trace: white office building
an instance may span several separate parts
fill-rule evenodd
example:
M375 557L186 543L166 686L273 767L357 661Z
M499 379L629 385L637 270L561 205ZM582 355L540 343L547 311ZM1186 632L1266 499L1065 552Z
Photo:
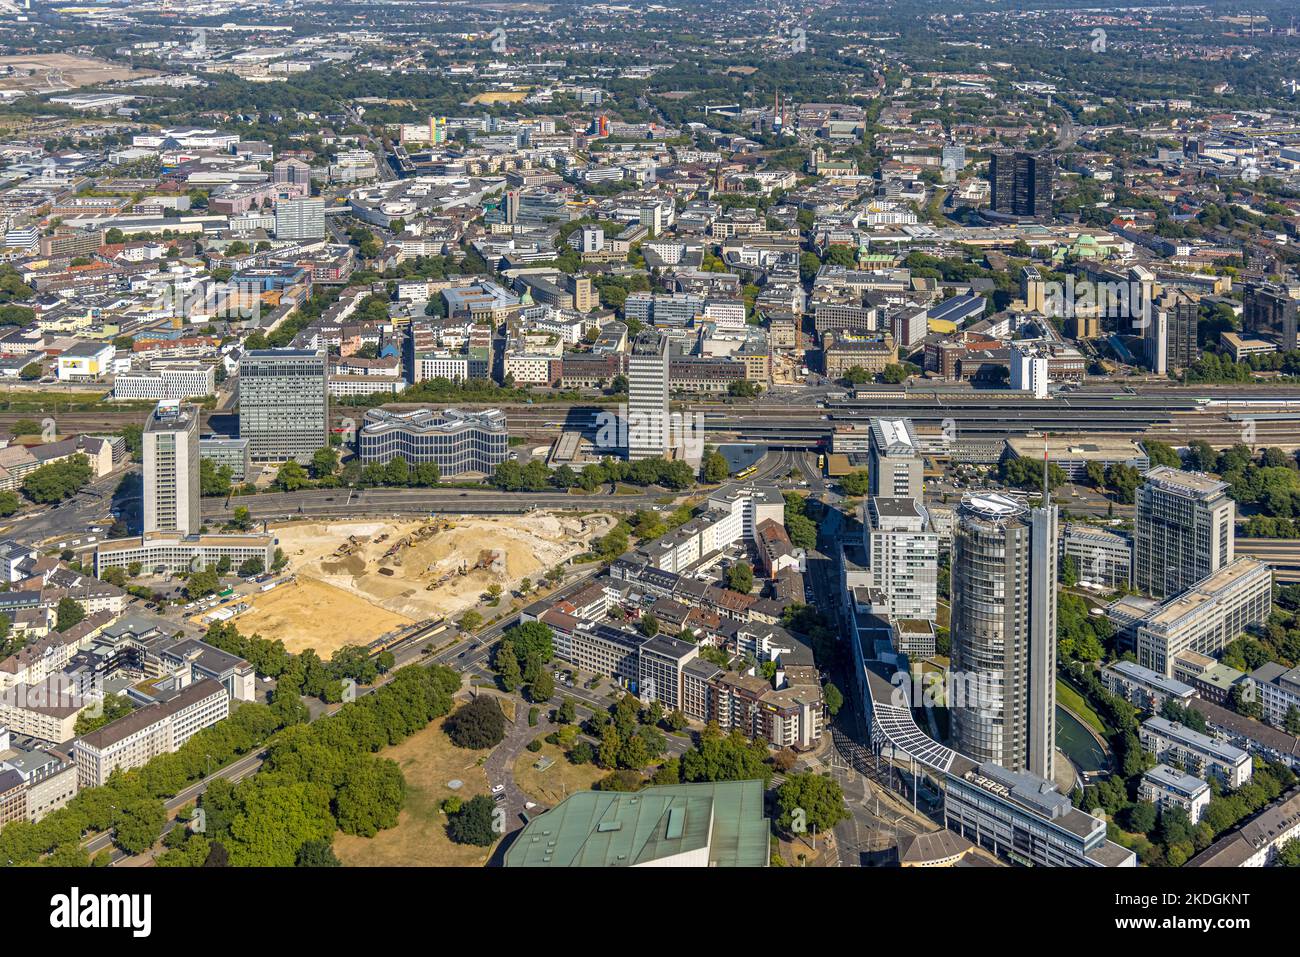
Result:
M627 432L627 458L631 461L664 456L670 451L670 409L669 390L670 378L669 365L670 349L667 337L651 329L640 332L633 344L628 363L629 390Z
M277 239L292 240L323 239L326 233L324 198L317 197L280 200L275 207L275 231Z
M1265 562L1243 557L1218 570L1176 597L1167 601L1138 623L1136 630L1136 655L1140 665L1169 677L1173 677L1176 657L1187 650L1214 657L1247 629L1266 623L1272 609L1272 571Z
M200 501L200 462L198 432L199 409L170 399L159 402L146 424L143 434L143 529L145 533L161 532L185 536L197 534L201 528Z
M174 363L154 363L148 371L129 372L117 375L113 381L113 400L155 400L173 399L177 400L210 396L215 390L215 366L196 361L178 361Z
M1010 384L1012 389L1031 393L1035 399L1047 399L1049 392L1049 357L1047 351L1037 345L1017 344L1010 348Z

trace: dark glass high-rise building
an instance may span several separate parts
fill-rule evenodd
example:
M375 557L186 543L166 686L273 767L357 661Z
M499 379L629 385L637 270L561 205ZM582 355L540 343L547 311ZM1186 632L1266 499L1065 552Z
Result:
M1300 324L1297 319L1300 312L1300 300L1291 297L1285 285L1272 283L1248 283L1243 292L1243 327L1248 332L1277 340L1279 349L1288 351L1300 348Z
M1169 289L1155 302L1149 322L1143 331L1149 367L1158 375L1185 370L1200 358L1197 331L1200 307L1197 300L1176 289Z
M1036 154L1023 151L999 150L993 152L990 163L991 197L991 209L996 213L1048 221L1052 218L1053 172L1053 159L1050 154Z

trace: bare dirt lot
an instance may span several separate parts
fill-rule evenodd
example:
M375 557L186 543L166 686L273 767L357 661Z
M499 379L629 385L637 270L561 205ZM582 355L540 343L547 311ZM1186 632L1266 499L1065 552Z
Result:
M55 54L34 54L0 57L0 69L7 67L15 72L10 76L0 76L0 90L61 91L113 81L126 80L146 76L153 71L137 71L125 66L93 58L59 53Z
M579 516L536 512L520 516L482 517L447 516L423 521L323 522L292 523L273 529L298 581L250 598L251 609L237 618L241 632L281 638L292 652L311 646L325 657L344 644L364 644L405 624L440 616L453 617L474 606L494 583L508 593L528 577L537 582L546 571L587 549L591 540L611 529L614 520L606 515Z
M251 599L251 609L235 618L241 633L281 639L289 652L297 653L312 647L323 658L328 659L335 650L346 645L364 645L386 633L412 623L413 619L389 611L355 594L312 578L299 576L297 580Z

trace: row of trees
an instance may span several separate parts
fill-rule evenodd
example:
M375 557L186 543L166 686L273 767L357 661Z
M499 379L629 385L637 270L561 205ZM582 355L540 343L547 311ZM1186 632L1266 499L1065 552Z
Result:
M578 488L590 492L609 482L623 482L639 486L659 485L669 489L678 490L689 488L694 484L696 476L690 465L682 460L668 461L657 457L628 462L607 457L599 463L587 464L579 472L566 465L552 471L537 459L522 466L516 461L508 460L497 467L491 479L493 485L505 491L544 491L550 489Z
M809 504L807 498L794 492L785 492L784 497L784 524L792 544L797 548L810 550L815 548L817 539L817 527L808 514Z
M316 697L328 703L336 703L342 700L345 679L361 685L371 685L380 674L392 668L395 658L391 652L385 651L372 658L366 648L354 645L343 646L335 651L327 663L311 648L298 654L288 653L281 639L267 639L257 634L249 636L242 635L234 622L218 622L210 626L204 640L216 647L249 661L258 674L277 681L277 691L283 691L286 698L293 692L293 700L300 694Z
M336 863L329 845L336 830L372 838L378 831L395 826L405 795L405 781L397 764L374 753L397 744L449 711L461 677L450 668L410 666L399 671L386 686L311 724L298 724L281 732L270 745L263 771L236 784L222 779L212 781L201 800L205 823L202 832L188 834L158 859L160 866L191 866L208 862L215 852L234 866L304 866Z
M51 813L38 822L14 821L0 831L0 861L11 865L44 864L55 866L84 866L90 862L81 843L84 833L113 831L115 843L129 854L145 851L159 838L166 816L163 802L217 767L264 745L276 731L286 726L282 714L273 706L246 702L235 709L228 718L195 734L174 753L160 755L142 767L113 775L106 785L81 789L67 806ZM302 715L294 714L291 720L301 720Z
M1188 458L1193 467L1218 474L1230 487L1230 494L1241 505L1257 505L1265 515L1283 518L1300 517L1300 469L1295 456L1277 448L1263 448L1257 457L1248 445L1238 444L1217 453L1205 443L1198 441L1189 446Z
M1278 372L1285 376L1300 376L1300 351L1277 352L1256 356L1248 356L1239 362L1233 360L1231 356L1207 350L1186 370L1187 381L1197 383L1230 383L1251 381L1255 372Z

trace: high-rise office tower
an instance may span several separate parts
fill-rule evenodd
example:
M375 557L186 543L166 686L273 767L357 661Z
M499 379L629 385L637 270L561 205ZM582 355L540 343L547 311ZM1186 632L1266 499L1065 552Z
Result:
M1048 221L1052 218L1053 173L1053 157L1049 154L1037 154L1021 151L997 150L992 153L990 164L991 209L997 213Z
M1200 353L1197 341L1197 325L1199 314L1199 303L1185 293L1173 288L1164 292L1152 306L1150 320L1143 332L1149 365L1153 372L1160 374L1186 369L1199 358Z
M143 431L143 529L144 533L165 532L186 536L198 534L201 526L200 507L200 461L198 431L198 407L182 404L177 400L161 400L151 413Z
M239 362L239 437L249 439L250 456L255 461L283 461L293 458L303 464L308 463L315 451L329 443L328 423L327 356L324 351L304 349L247 350Z
M1048 398L1050 379L1050 352L1039 343L1013 343L1009 351L1010 373L1010 385L1012 389L1031 393L1037 399Z
M1243 292L1243 327L1248 332L1277 340L1279 349L1288 351L1300 348L1300 299L1292 296L1287 286L1273 283L1247 283Z
M1055 709L1057 508L1050 504L1034 509L998 493L973 493L964 498L957 515L952 556L952 671L955 681L951 711L953 745L962 753L979 762L994 762L1012 771L1027 770L1050 781L1054 768Z
M923 498L923 473L924 463L910 419L896 419L876 418L870 421L869 436L869 494L874 497L910 498L919 501Z
M507 224L514 224L518 218L521 200L521 194L519 190L508 190L503 194L501 207L504 219L502 220Z
M279 200L275 206L275 230L277 239L292 240L322 239L326 233L324 199L320 197Z
M1046 282L1038 268L1034 266L1026 266L1021 269L1020 276L1020 297L1030 311L1046 314L1048 308L1046 300Z
M272 170L272 183L279 185L284 184L297 186L303 188L304 195L310 193L311 175L311 167L306 163L295 158L290 158L274 163Z
M1179 594L1233 560L1234 542L1235 502L1227 495L1227 484L1208 475L1161 466L1146 472L1144 483L1137 488L1134 534L1134 584L1139 591L1160 598Z
M628 362L629 389L627 435L627 456L630 461L662 456L668 451L670 419L669 406L669 374L670 352L668 337L653 330L642 330L634 340Z

